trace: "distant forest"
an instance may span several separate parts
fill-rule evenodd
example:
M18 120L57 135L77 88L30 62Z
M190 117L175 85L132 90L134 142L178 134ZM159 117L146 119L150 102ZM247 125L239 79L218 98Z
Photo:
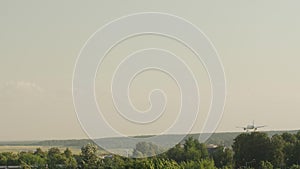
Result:
M95 143L91 140L87 139L72 139L70 140L57 140L35 141L24 141L4 142L0 142L0 146L11 146L9 145L16 146L41 146L62 147L71 147L80 148L88 144L89 143ZM206 144L212 144L221 145L227 147L231 147L234 141L235 140L233 139L243 132L225 132L223 133L213 133L210 138L206 141ZM101 139L108 143L117 145L121 144L125 144L122 137L117 137L113 138L107 138ZM288 133L295 134L299 131L297 130L294 130L290 131L268 131L264 132L269 136L272 136L276 134ZM173 139L174 135L164 135L160 142L161 142L161 146ZM196 139L198 138L200 134L191 134L184 137L183 143L185 139L189 137L192 137ZM134 146L128 146L128 148L134 148ZM150 137L148 136L138 136L141 137Z

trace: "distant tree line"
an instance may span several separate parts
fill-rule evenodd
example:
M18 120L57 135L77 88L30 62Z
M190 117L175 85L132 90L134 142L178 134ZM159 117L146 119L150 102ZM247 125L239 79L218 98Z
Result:
M258 132L252 132L239 134L235 139L232 147L227 147L219 146L215 148L208 149L206 145L191 137L187 138L184 143L178 144L174 147L163 153L163 148L152 143L142 142L137 144L133 152L132 157L142 157L140 158L128 158L115 155L111 156L104 156L99 153L99 148L94 144L88 144L82 147L80 154L73 154L70 149L66 148L63 152L58 148L50 148L47 152L39 148L32 152L22 152L18 153L6 152L0 153L0 166L20 166L25 169L37 168L38 169L112 169L200 169L240 169L238 168L255 169L300 169L299 162L300 164L300 132L293 134L286 133L274 135L270 138L266 133Z

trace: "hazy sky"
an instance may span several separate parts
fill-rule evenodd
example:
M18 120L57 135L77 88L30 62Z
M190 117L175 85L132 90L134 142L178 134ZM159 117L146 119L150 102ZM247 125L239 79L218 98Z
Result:
M239 0L219 1L140 1L83 1L79 2L69 1L0 1L0 136L0 140L25 140L48 139L87 138L76 117L72 101L72 75L77 55L87 39L99 28L111 20L133 13L142 12L161 12L170 13L185 18L200 28L212 41L219 53L224 66L227 82L227 98L223 117L217 131L237 131L236 126L246 125L254 120L259 124L268 124L267 130L299 129L300 106L300 52L299 48L300 38L299 1L276 1L272 0L264 1L259 0L243 1ZM198 82L202 84L203 107L201 107L203 112L207 109L210 97L207 77L201 63L196 64L189 57L188 51L175 42L162 37L148 36L130 39L108 55L101 74L97 75L96 86L97 96L99 103L108 106L110 101L106 99L110 92L104 87L113 65L121 55L140 48L156 46L173 50L182 55L196 72ZM142 110L148 107L147 94L152 85L158 85L169 92L173 101L169 108L170 112L177 109L176 94L172 95L176 87L170 78L165 75L155 72L148 72L133 82L133 103ZM121 130L126 130L113 115L106 114L108 120L113 119L111 123ZM202 115L199 116L194 132L202 125ZM140 132L132 126L131 133ZM109 113L111 108L104 109ZM159 127L165 128L162 122Z

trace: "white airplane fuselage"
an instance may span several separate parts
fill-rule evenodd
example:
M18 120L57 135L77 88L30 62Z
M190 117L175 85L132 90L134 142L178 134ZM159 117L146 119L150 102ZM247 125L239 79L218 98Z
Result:
M247 125L246 129L255 129L254 125Z

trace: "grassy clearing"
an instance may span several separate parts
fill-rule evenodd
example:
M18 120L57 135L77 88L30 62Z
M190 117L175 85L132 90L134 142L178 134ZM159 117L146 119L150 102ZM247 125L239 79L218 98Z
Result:
M12 145L8 146L0 146L0 152L12 152L16 153L24 151L26 152L30 151L34 151L38 148L40 148L44 151L48 151L51 147L52 146L17 146ZM80 153L80 149L78 148L69 147L69 148L72 152L74 154L78 154ZM58 147L61 151L62 152L68 147Z

